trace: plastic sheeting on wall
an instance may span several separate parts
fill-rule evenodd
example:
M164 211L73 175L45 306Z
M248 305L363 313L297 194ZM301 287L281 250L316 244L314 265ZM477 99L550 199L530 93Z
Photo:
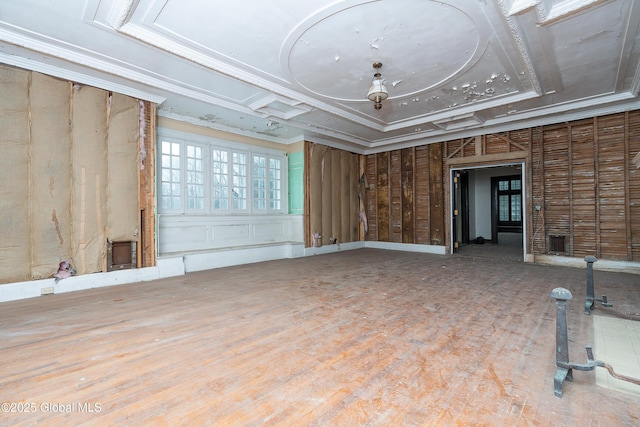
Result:
M70 258L78 274L106 271L107 238L116 241L137 240L139 227L138 188L138 142L139 132L137 100L91 87L74 84L36 73L0 65L0 130L0 225L4 233L0 243L0 283L46 278L55 273L61 260Z
M71 150L69 114L70 108L69 83L32 72L30 91L30 104L31 122L30 143L31 159L29 210L30 214L32 259L31 260L31 277L36 278L48 277L61 259L71 258L71 238L70 234L71 220L70 209L72 198L71 191L70 170ZM26 195L20 195L27 202Z
M26 279L30 274L30 246L28 240L30 235L28 195L29 191L29 124L28 113L29 101L28 97L29 75L18 70L1 68L0 77L0 137L0 228L2 235L0 239L0 275L4 281Z

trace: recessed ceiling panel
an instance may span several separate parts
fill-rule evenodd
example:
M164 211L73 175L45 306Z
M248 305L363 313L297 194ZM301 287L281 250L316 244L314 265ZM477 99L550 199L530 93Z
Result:
M593 95L601 93L609 93L614 91L619 77L619 73L626 70L619 70L622 49L626 38L620 36L625 33L628 18L620 14L620 6L610 2L599 7L604 13L600 14L598 19L593 19L593 13L582 13L573 15L561 21L547 25L554 42L555 49L553 49L554 61L561 72L564 91L563 96L575 97L578 92L585 92Z
M241 67L246 66L262 73L280 77L279 50L282 42L298 23L319 7L323 7L326 1L299 1L263 2L248 4L243 1L213 0L156 0L142 23L149 28L171 39L219 59L223 59Z

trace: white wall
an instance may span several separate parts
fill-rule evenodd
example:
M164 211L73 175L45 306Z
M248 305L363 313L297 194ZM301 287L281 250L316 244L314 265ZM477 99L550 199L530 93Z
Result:
M271 244L295 242L301 243L304 241L303 234L303 220L302 215L297 215L277 214L279 215L234 215L224 216L158 215L158 240L160 256L177 253L213 250Z
M475 193L476 191L476 175L473 170L468 172L469 196L469 238L472 239L476 237L482 235L477 232L477 228L475 214L477 210Z

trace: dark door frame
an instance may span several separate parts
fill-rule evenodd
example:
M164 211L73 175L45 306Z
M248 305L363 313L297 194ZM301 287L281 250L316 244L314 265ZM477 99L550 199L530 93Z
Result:
M498 187L497 183L498 181L498 177L492 177L491 180L491 244L498 244Z
M470 221L469 212L470 211L469 176L468 171L465 170L461 170L459 179L460 183L461 208L460 209L462 218L461 219L461 232L462 234L461 239L463 244L470 244L469 225L469 219Z

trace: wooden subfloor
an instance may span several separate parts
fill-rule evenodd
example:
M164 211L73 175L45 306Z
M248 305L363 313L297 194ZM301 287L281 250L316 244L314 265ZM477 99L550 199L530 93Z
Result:
M593 317L583 315L585 271L499 260L407 253L367 249L298 259L277 261L187 274L176 278L56 295L0 304L0 401L4 402L0 425L94 426L98 425L245 426L640 426L640 397L596 386L594 372L574 372L575 381L565 384L562 399L553 395L555 364L555 304L548 294L557 286L567 287L576 297L569 304L570 355L573 362L586 363L585 345L593 342ZM596 271L596 294L607 294L620 310L637 311L640 304L639 276ZM34 410L29 413L6 413L5 409Z

